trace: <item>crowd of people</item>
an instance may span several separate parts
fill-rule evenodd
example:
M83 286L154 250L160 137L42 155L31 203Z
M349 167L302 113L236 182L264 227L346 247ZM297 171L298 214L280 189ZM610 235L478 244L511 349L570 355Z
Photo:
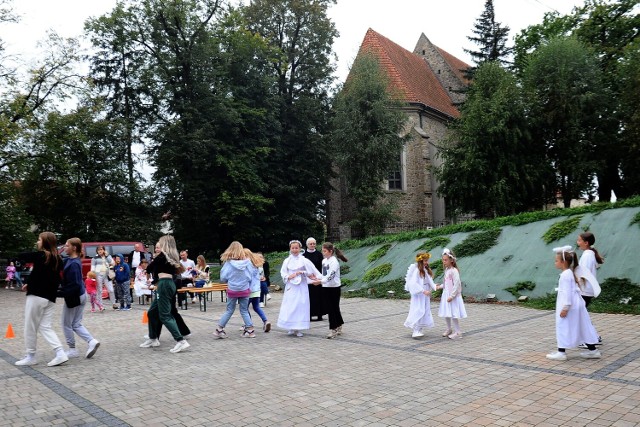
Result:
M140 347L147 348L160 346L159 336L163 325L169 330L176 344L169 351L176 354L190 347L187 339L191 333L178 311L178 290L182 287L202 287L209 279L210 270L201 254L195 263L189 259L187 250L178 251L174 237L170 235L162 236L157 243L150 263L139 244L126 260L122 254L109 255L103 246L98 247L86 279L81 272L82 242L77 238L68 239L64 245L65 259L59 255L54 233L44 232L39 235L36 252L20 254L20 261L33 264L29 285L21 286L26 293L24 337L27 355L15 365L36 365L36 340L38 331L56 353L47 366L57 366L80 354L76 347L75 334L87 343L86 358L91 358L101 345L82 324L86 303L90 303L92 312L103 312L102 288L106 287L114 308L129 310L131 305L130 288L131 271L136 295L152 300L148 312L148 334ZM284 292L276 326L287 331L288 335L302 337L312 321L320 321L328 314L329 328L327 338L332 339L342 334L344 321L340 309L341 287L339 260L346 262L347 258L330 242L323 243L319 252L314 238L306 240L306 252L299 240L289 241L289 256L283 261L280 272L284 286ZM556 327L557 351L546 356L552 360L566 360L566 348L587 348L580 357L593 359L602 357L597 347L602 341L590 319L587 308L592 299L599 295L600 288L596 278L596 267L605 261L594 247L595 236L587 231L578 236L577 245L583 252L580 261L571 246L555 248L555 267L561 270L556 308ZM409 312L404 325L412 330L412 338L424 337L423 328L433 328L434 321L431 311L431 295L437 290L443 290L437 315L445 319L446 329L442 336L454 340L463 338L459 320L467 317L462 295L463 287L455 254L445 247L441 258L444 270L442 284L433 282L434 274L429 265L430 253L419 253L405 276L405 289L411 296ZM235 240L221 255L220 281L227 283L227 307L212 335L221 339L229 337L225 329L237 306L243 321L241 337L256 338L256 333L249 306L262 321L262 330L267 334L271 329L271 323L262 309L269 298L269 266L262 254L253 252ZM68 349L64 348L52 327L56 298L63 298L62 326ZM197 297L181 293L195 303Z

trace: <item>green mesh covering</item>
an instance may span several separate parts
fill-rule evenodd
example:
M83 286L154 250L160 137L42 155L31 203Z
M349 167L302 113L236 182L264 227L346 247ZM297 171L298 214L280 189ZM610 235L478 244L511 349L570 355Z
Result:
M488 294L495 294L499 301L514 301L515 297L504 289L519 282L530 281L537 285L532 291L524 290L520 294L536 297L555 292L559 271L555 269L553 247L570 244L576 247L577 235L586 228L597 236L595 246L606 261L599 269L597 275L599 282L610 277L627 278L634 283L640 283L640 269L637 265L637 255L640 251L640 226L631 222L640 211L640 207L605 210L596 214L590 213L584 214L576 231L564 238L546 245L541 236L554 224L569 217L560 217L519 226L504 226L495 246L482 254L459 259L458 265L464 286L464 295L482 299ZM382 245L345 250L350 271L342 277L356 281L344 290L375 286L361 281L365 273L374 267L386 263L392 263L392 271L379 282L405 277L408 266L413 262L417 249L426 239L394 243L385 255L371 263L367 263L367 256ZM452 248L466 239L472 233L458 233L446 236L451 240L447 247ZM281 266L275 264L272 268L271 283L281 283L279 272ZM433 261L439 259L443 248L438 246L430 251ZM435 280L440 284L441 277Z

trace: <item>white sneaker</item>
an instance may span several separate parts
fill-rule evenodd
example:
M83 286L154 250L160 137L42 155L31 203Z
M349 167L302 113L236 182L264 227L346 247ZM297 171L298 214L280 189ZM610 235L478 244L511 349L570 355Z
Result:
M266 295L266 300L268 301L272 299L271 295L269 294Z
M296 333L292 330L289 330L287 333L287 335L293 335Z
M77 349L75 348L70 348L70 349L66 351L66 354L69 359L72 358L77 358L79 357L79 353Z
M304 335L302 332L298 331L296 333L297 338L298 337L303 337Z
M160 343L158 339L147 339L146 341L141 344L140 343L140 347L144 348L157 347L161 344Z
M183 340L177 342L174 348L170 349L170 352L175 353L181 352L182 351L190 347L190 345L187 341L183 339Z
M195 296L192 300L192 304L196 303L197 302L197 298Z
M337 335L342 335L342 325L337 328L336 329Z
M412 334L412 338L417 338L422 337L425 335L419 330L414 330Z
M35 355L27 354L24 358L15 362L16 367L17 366L30 366L35 365L38 363L36 357L35 359Z
M591 351L581 352L580 355L582 358L589 359L597 359L601 358L601 354L599 350L596 349Z
M563 361L567 360L567 357L565 353L557 351L558 352L546 354L546 357L547 359L559 361Z
M265 307L265 303L261 302L260 301L259 306L260 308L264 308Z
M337 335L337 331L332 329L332 331L331 329L326 337L328 339L332 339L336 337Z
M48 362L47 366L51 367L56 366L58 366L68 361L70 359L69 358L64 351L62 351L56 355L56 357L49 362Z
M453 331L450 329L446 329L448 330L444 331L442 335L443 337L447 337L452 334Z
M97 350L100 345L100 342L95 339L92 339L89 343L85 358L90 359L95 354Z

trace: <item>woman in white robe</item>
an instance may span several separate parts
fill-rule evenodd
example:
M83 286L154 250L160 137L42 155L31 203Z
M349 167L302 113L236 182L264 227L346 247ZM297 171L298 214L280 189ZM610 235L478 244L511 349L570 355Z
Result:
M405 280L405 290L411 294L409 313L404 323L405 327L412 329L412 338L418 338L424 336L422 329L425 327L432 328L434 323L430 307L430 300L431 292L437 290L432 278L432 272L428 265L428 260L431 254L425 253L416 255L416 264L412 264L409 268Z
M601 358L600 352L594 347L598 340L598 335L592 324L573 270L577 265L577 256L570 246L553 249L556 253L555 266L562 271L559 278L556 306L556 335L558 351L547 355L548 360L567 360L565 349L578 347L582 343L587 343L588 350L579 354L584 358Z
M306 330L310 328L310 303L308 287L309 279L315 279L323 276L312 263L301 254L301 242L294 240L289 243L290 251L290 256L286 258L282 265L281 274L284 285L284 293L277 323L278 327L288 330L289 335L303 336L302 330Z

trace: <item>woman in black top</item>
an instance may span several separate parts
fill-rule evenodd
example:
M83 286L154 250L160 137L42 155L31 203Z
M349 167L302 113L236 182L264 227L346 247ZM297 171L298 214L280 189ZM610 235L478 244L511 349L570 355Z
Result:
M56 366L66 362L68 358L58 337L52 327L52 323L55 307L57 292L61 279L61 273L63 266L61 258L58 254L55 235L50 232L44 232L39 235L37 243L38 251L19 255L23 263L33 263L33 269L29 279L29 283L22 286L22 290L26 292L25 317L25 327L24 332L26 351L26 356L14 364L22 367L37 364L36 351L37 332L41 333L44 339L49 343L56 353L55 357L49 362L47 366Z
M184 350L190 346L181 333L171 312L176 291L173 275L180 273L183 268L179 261L179 257L175 241L173 236L166 235L161 237L156 245L156 251L157 255L147 267L147 271L153 276L154 280L158 279L156 292L157 296L153 301L148 311L149 327L149 338L139 347L158 347L160 344L158 340L161 325L164 325L170 332L177 343L170 351L176 353Z

